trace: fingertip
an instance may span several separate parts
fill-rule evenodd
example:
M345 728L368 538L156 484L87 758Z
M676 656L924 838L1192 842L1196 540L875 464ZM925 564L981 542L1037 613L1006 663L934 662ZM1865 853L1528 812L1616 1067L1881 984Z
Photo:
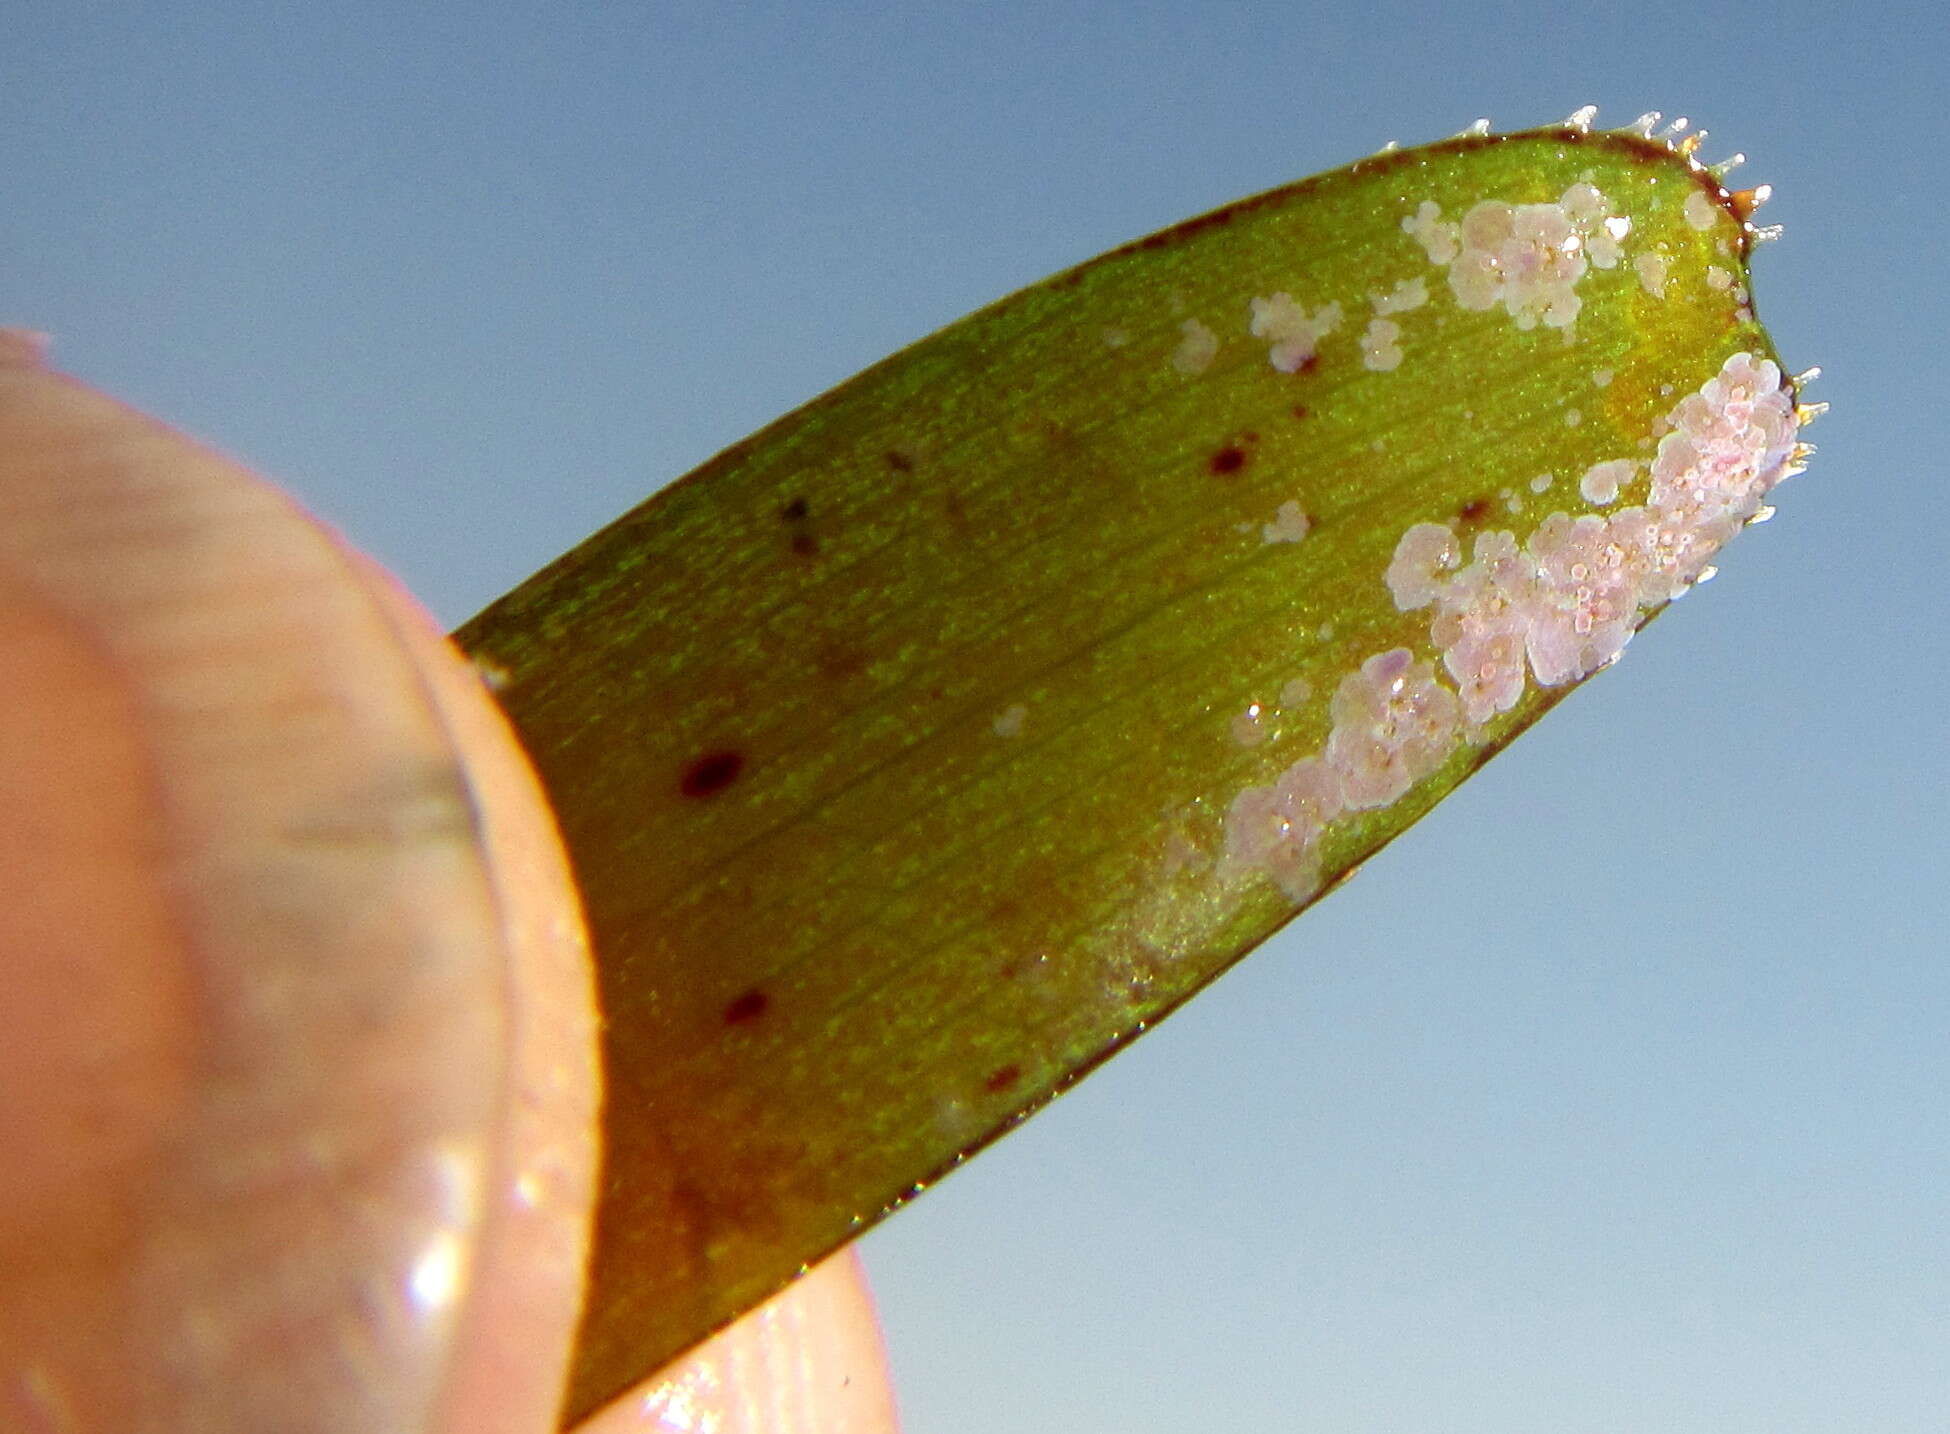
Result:
M897 1434L898 1420L879 1327L861 1263L849 1250L821 1264L779 1294L649 1380L576 1426L573 1434L669 1434L672 1430L709 1431L713 1434Z
M533 1434L553 1429L583 1270L595 1157L596 1015L573 886L545 802L505 724L461 658L399 587L256 477L41 366L38 341L0 333L0 662L0 790L17 814L0 836L0 965L15 985L3 1058L13 1185L0 1178L0 1261L31 1251L44 1278L0 1285L0 1423L24 1428L397 1429ZM602 1418L624 1430L707 1394L721 1433L878 1434L895 1428L877 1329L855 1260L831 1261Z
M32 361L8 338L0 364L0 635L8 656L6 786L47 829L49 861L0 864L1 956L9 976L31 970L40 998L10 1012L10 1050L49 1053L49 1071L72 1073L78 1053L109 1051L74 1078L81 1109L31 1085L16 1185L0 1205L0 1247L30 1249L47 1278L0 1285L0 1423L52 1428L165 1427L203 1430L424 1428L462 1386L486 1331L514 1326L566 1348L581 1248L572 1206L585 1198L590 1060L574 992L575 920L536 795L518 796L520 760L482 712L435 699L451 680L345 549L285 497L234 465ZM488 1299L523 1228L510 1196L533 1195L552 1237L532 1241L561 1274L541 1303ZM522 1431L551 1428L561 1369L531 1349L499 1386L509 1408L542 1410ZM553 1015L537 1015L523 945L552 973ZM57 1184L79 1153L88 1178ZM117 1039L76 1040L94 1022ZM497 772L475 791L473 763Z
M0 366L38 367L42 364L51 345L51 337L45 333L19 327L0 327Z

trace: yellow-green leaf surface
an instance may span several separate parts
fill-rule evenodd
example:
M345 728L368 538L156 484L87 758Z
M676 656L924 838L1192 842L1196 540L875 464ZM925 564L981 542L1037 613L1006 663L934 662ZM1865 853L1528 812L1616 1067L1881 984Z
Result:
M1143 1031L1402 829L1590 672L1689 582L1797 459L1793 402L1745 290L1752 195L1730 193L1680 143L1571 125L1399 150L1223 208L1024 290L885 361L702 466L486 610L459 634L493 679L555 802L588 904L607 1020L607 1153L593 1283L569 1408L588 1410L782 1285Z

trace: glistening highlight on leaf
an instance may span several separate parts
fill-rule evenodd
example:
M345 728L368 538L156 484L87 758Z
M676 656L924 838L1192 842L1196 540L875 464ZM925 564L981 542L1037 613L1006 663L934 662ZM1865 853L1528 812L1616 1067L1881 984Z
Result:
M1730 191L1679 129L1596 131L1586 111L1557 127L1395 150L1198 217L1024 290L890 358L707 463L503 598L458 634L495 682L555 801L593 923L607 1026L606 1192L570 1410L586 1411L766 1296L1112 1054L1331 887L1582 680L1617 659L1647 620L1696 581L1802 457L1800 405L1754 315L1746 281L1760 191Z

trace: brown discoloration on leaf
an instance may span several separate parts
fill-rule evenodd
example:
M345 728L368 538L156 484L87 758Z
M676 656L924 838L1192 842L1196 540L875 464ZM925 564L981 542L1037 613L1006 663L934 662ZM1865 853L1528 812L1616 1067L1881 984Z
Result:
M1022 1079L1022 1070L1020 1065L1012 1063L1003 1066L990 1073L984 1081L984 1089L993 1095L1009 1090Z
M1238 445L1228 445L1213 454L1208 463L1209 471L1218 476L1227 476L1238 473L1247 463L1247 453Z
M727 749L708 753L694 760L685 770L679 784L679 790L686 798L699 799L713 797L730 787L738 778L744 766L744 759L741 753Z
M724 1020L727 1025L743 1025L751 1023L764 1015L770 1006L770 998L759 988L750 988L738 995L724 1009Z

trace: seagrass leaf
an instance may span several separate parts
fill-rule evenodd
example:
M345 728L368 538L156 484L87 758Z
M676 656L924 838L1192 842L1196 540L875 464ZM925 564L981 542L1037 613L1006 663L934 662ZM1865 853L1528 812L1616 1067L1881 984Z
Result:
M1746 292L1754 192L1732 193L1672 137L1588 130L1582 115L1560 127L1391 152L1206 214L1026 289L886 360L705 464L498 601L457 635L493 679L555 802L588 904L607 1023L607 1152L593 1279L568 1409L583 1413L764 1298L1110 1055L1293 917L1619 650L1799 464L1798 411Z

